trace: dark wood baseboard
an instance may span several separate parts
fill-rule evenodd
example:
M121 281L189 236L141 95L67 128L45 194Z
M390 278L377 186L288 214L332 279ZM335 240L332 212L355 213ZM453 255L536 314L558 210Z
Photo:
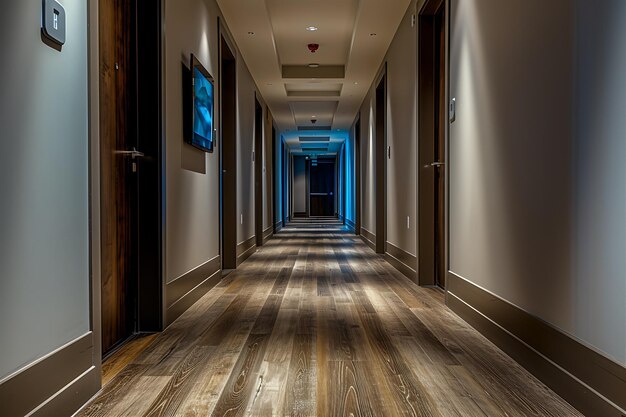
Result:
M218 256L208 261L191 271L171 282L166 284L165 291L166 308L165 317L165 327L169 326L173 322L212 288L221 280L221 256Z
M307 213L305 212L294 212L293 215L294 218L303 218L307 217Z
M95 394L100 390L100 375L97 367L93 364L94 358L93 333L89 332L15 374L0 382L0 416L23 416L28 414L36 417L53 416L69 416L73 414Z
M484 335L558 394L588 417L624 417L626 413L626 368L595 351L537 317L530 314L499 297L475 285L456 274L449 272L446 303L458 315Z
M272 238L274 231L274 226L269 226L268 228L263 231L263 244L264 246L267 242L269 240Z
M361 228L360 238L373 250L376 251L376 235L375 235L364 228Z
M385 259L395 268L412 281L417 283L417 258L404 250L386 241L386 248Z
M249 257L255 252L256 248L256 236L252 236L247 240L238 244L237 247L237 267L240 265Z

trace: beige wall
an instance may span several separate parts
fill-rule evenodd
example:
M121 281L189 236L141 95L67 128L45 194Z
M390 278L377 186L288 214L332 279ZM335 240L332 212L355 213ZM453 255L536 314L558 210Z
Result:
M361 227L376 235L375 208L375 201L376 197L375 190L375 134L374 118L375 98L371 91L366 97L360 111L361 123L361 138L360 147L361 169Z
M166 165L165 171L166 211L165 237L166 241L166 282L170 282L219 254L219 155L217 149L212 153L205 153L185 143L183 139L182 84L182 65L189 66L189 57L192 52L216 79L218 75L217 18L219 11L215 2L199 0L167 0L165 14L165 121L166 147L165 151ZM216 95L215 108L219 109L219 101Z
M220 250L219 233L219 148L212 153L204 153L183 142L182 89L182 65L188 66L190 53L194 53L213 76L218 86L218 18L221 14L215 0L167 0L165 14L165 91L166 173L166 226L165 230L166 248L166 282L170 282L218 255ZM253 146L255 84L241 56L237 53L237 148L238 156L237 191L238 220L239 214L243 214L244 224L238 223L238 242L244 241L254 235L254 200L252 152ZM215 111L219 112L219 98L216 94Z
M417 254L416 242L417 220L417 166L416 162L417 152L417 122L416 77L417 69L416 28L412 26L412 17L415 12L415 5L412 1L401 23L387 54L387 143L391 148L391 159L387 159L387 241L413 255ZM407 217L411 218L408 223L411 228L407 228Z
M452 125L450 139L450 270L490 291L622 363L626 363L626 237L625 107L624 103L626 59L622 42L626 35L626 7L623 1L604 1L591 5L586 2L525 0L496 1L465 0L453 2L451 65L451 95L457 101L457 122Z
M255 236L254 199L254 165L252 156L254 148L255 96L255 84L245 63L242 58L238 56L237 65L237 155L237 196L238 218L237 243L242 243ZM243 215L243 224L240 222Z
M412 16L415 12L415 2L411 2L386 55L385 60L387 67L387 145L391 147L391 159L386 159L387 167L387 241L412 255L416 255L417 183L416 160L417 156L416 105L416 30L411 24ZM375 171L375 93L376 85L374 82L360 110L361 120L362 218L362 227L377 235L376 226L375 200L376 196L375 181L377 173ZM407 226L407 217L410 217L410 230Z

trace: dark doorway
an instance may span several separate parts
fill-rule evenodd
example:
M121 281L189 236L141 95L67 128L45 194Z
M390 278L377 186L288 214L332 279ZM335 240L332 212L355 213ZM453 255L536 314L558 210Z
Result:
M333 159L317 159L309 162L309 194L310 216L315 217L328 217L335 216L336 174L336 161Z
M221 35L220 50L220 58L221 130L221 163L222 167L221 176L221 215L222 225L221 229L222 239L222 269L235 269L237 261L237 209L236 205L237 163L236 128L236 58L225 39Z
M102 352L105 357L136 333L161 330L162 325L161 308L162 234L161 223L161 163L162 159L161 126L160 2L140 4L134 0L101 0L99 4L99 74L100 98L101 258L101 312Z
M419 269L419 281L421 285L435 285L445 288L446 283L445 236L445 212L446 136L447 112L446 87L446 15L445 2L441 0L432 0L427 2L420 13L419 28L419 147L419 252L420 256Z
M359 113L355 127L354 158L355 180L355 234L360 236L361 232L361 119Z
M376 192L376 252L383 254L386 252L386 227L387 223L386 212L386 164L387 156L386 133L386 73L380 80L376 88L375 119L375 151L376 159L375 168L376 178L375 182Z
M289 211L288 196L289 198L289 155L284 142L281 136L280 141L282 160L282 177L281 181L282 201L282 216L283 226L286 226L290 216Z
M272 124L272 134L271 141L273 145L272 156L272 176L273 188L272 197L273 195L272 214L273 230L275 234L280 229L282 220L280 218L278 214L281 206L280 193L280 172L278 168L278 155L282 150L282 146L277 146L278 142L276 127Z
M256 244L258 248L263 245L263 160L263 108L256 98L255 100L255 116L254 139L254 163L255 193L255 226Z

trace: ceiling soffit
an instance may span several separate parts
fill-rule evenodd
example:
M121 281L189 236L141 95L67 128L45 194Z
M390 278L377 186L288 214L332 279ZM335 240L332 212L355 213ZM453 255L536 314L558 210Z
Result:
M217 0L225 19L243 57L265 101L268 105L281 132L293 131L299 128L315 128L311 122L312 116L317 116L317 125L346 131L350 128L376 74L400 22L411 0ZM318 44L319 48L314 54L306 47L310 43ZM317 26L317 31L305 30L310 26ZM324 103L318 108L314 103Z

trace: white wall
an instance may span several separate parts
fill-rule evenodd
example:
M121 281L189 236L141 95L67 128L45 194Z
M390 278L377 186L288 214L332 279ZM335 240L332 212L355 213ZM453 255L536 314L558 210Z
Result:
M593 3L581 0L577 0L576 43L578 48L576 56L576 104L574 116L574 158L572 184L574 191L573 216L574 242L572 266L575 310L574 327L577 336L599 348L626 365L626 105L624 99L626 91L626 2L619 0L605 0Z
M67 40L61 53L45 45L40 38L41 2L35 1L4 2L2 10L6 19L0 27L3 61L0 82L0 124L2 131L0 146L0 321L0 379L53 351L89 331L90 310L88 156L87 1L65 0L63 4L67 15Z
M587 2L510 0L506 2L465 0L453 2L451 65L451 95L457 101L457 121L451 127L450 150L450 270L501 297L601 351L622 363L626 363L626 205L625 130L626 56L622 42L626 35L626 7L623 1L611 0L591 4Z

